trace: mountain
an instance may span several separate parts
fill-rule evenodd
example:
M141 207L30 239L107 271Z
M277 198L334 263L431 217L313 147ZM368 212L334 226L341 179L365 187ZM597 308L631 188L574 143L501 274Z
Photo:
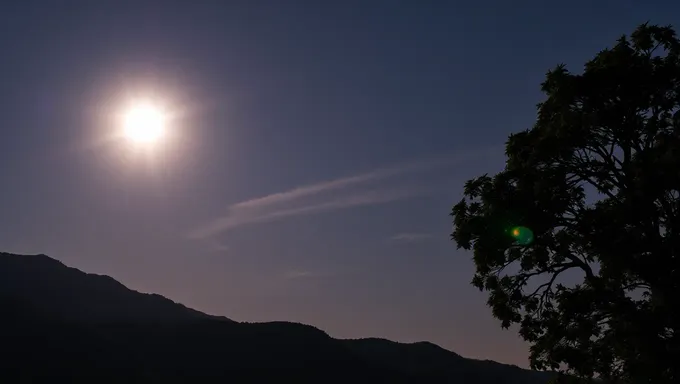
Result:
M338 340L311 326L287 322L241 323L195 311L161 296L140 293L129 289L110 277L84 273L43 255L28 256L0 253L0 346L7 352L0 367L0 382L37 382L63 380L67 382L186 383L237 382L242 383L281 381L339 383L353 382L366 383L518 383L537 384L546 383L554 376L550 373L536 372L494 362L467 359L430 343L405 344L379 339Z
M507 365L487 360L480 360L468 359L428 342L421 342L408 344L374 338L369 339L345 340L346 345L359 356L369 361L377 362L384 366L433 383L454 382L456 378L464 378L464 383L546 383L554 376L550 373L525 370L513 365Z
M131 290L109 276L84 273L77 269L68 267L60 262L45 255L20 255L0 253L0 292L33 305L50 316L59 317L72 321L98 322L105 321L162 322L191 320L211 317L203 313L186 307L157 294L145 294ZM219 318L228 321L227 318Z

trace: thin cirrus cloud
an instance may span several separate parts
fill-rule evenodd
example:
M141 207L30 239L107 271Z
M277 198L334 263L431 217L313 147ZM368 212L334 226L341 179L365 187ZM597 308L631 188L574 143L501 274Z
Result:
M398 242L417 242L426 240L431 239L434 235L427 233L401 233L395 235L390 238L391 241Z
M210 249L215 252L225 252L230 250L230 247L227 245L218 242L210 244Z
M291 280L305 279L316 278L329 277L333 274L316 271L308 270L287 270L283 275L284 279Z
M284 277L287 279L297 279L301 278L314 277L315 275L313 272L304 270L291 270L284 273Z
M427 171L440 167L463 163L490 153L489 149L457 153L453 156L428 159L375 170L365 173L294 188L290 190L239 202L229 206L225 214L191 230L187 235L191 239L206 239L239 227L275 221L295 216L318 214L356 207L382 204L424 195L428 193L428 189L421 186L395 186L388 188L371 188L371 183L404 175ZM353 187L359 191L345 191L339 195L328 196L320 202L316 201L318 196L349 189Z
M257 209L277 204L288 202L310 196L339 189L350 187L354 185L376 181L384 179L401 174L410 173L428 169L444 164L449 159L428 159L406 164L384 168L361 174L300 187L287 191L273 194L257 198L234 204L230 208L235 210L244 209Z
M189 233L189 238L196 239L205 239L241 226L274 221L294 216L317 214L327 212L354 207L379 204L405 199L426 193L426 189L409 187L408 188L375 190L364 192L346 197L337 198L333 200L321 203L305 205L291 208L282 208L266 211L244 212L239 209L230 209L227 215L218 218L202 226L195 229Z

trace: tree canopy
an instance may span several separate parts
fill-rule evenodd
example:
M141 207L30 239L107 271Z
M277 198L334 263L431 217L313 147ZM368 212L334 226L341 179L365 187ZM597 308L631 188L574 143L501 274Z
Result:
M452 208L454 227L452 238L460 249L472 250L476 269L472 284L488 294L488 304L504 328L518 324L521 336L531 344L530 361L533 368L561 370L571 375L586 378L598 377L609 382L679 382L680 358L680 60L680 43L672 27L642 24L629 36L622 36L613 47L600 52L578 73L571 73L563 64L548 72L541 88L546 97L538 106L537 120L532 128L509 136L506 146L506 167L495 176L483 175L465 183L463 199ZM525 230L532 232L528 242Z

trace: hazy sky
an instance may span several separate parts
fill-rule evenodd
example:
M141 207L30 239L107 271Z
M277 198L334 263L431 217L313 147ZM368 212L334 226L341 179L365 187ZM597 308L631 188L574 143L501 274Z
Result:
M527 347L513 331L502 331L485 306L485 296L470 285L473 267L469 254L457 251L450 239L450 207L460 198L462 183L470 177L499 170L504 163L502 145L509 133L531 127L540 98L539 85L546 71L562 61L575 70L586 60L643 21L680 24L680 6L669 1L439 1L435 0L203 1L4 1L0 8L0 250L22 253L45 253L81 270L110 275L133 289L159 293L197 309L243 321L290 320L314 325L339 338L375 336L401 341L428 340L466 356L491 359L526 366ZM119 130L113 117L133 98L143 96L161 101L173 114L170 138L146 153L131 152L128 143L111 137Z

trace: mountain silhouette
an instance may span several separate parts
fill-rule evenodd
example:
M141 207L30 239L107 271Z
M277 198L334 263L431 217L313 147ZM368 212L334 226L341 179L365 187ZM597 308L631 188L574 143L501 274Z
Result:
M364 383L468 383L473 384L502 383L546 383L553 377L552 373L531 371L494 362L468 359L427 342L407 344L378 339L338 340L311 326L289 322L243 323L193 310L159 295L141 293L129 289L110 277L85 273L44 255L18 255L0 252L0 347L7 352L0 367L0 382L48 382L59 379L67 382L140 383L199 383L226 382L245 383L281 381L339 383L353 382Z
M142 322L169 322L193 320L210 316L184 306L157 294L145 294L131 290L109 276L84 273L77 269L68 267L60 262L45 255L20 255L0 253L0 292L22 300L29 305L34 305L49 316L60 317L72 321L99 322L125 321Z

